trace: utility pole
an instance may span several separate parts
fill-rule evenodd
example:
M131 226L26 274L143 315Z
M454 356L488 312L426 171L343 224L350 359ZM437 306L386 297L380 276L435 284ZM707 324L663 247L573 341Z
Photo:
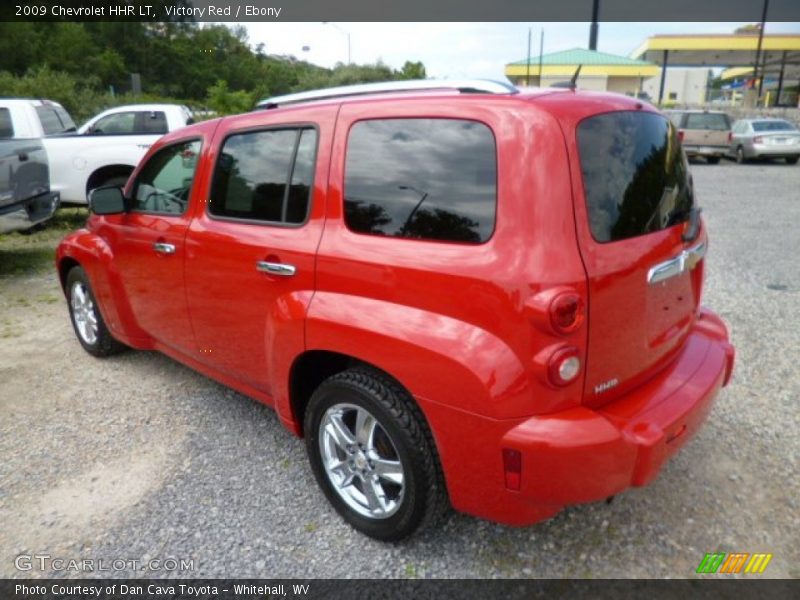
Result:
M543 79L543 75L542 71L543 65L543 46L544 34L544 30L542 27L540 35L540 41L539 64L539 88L543 87L542 83Z
M757 105L763 91L764 69L762 68L759 78L759 68L761 59L762 45L769 0L764 0L761 22L757 47L754 71L754 77L757 77L759 81L758 90L758 96L756 100Z
M526 72L526 79L525 83L526 87L530 86L530 74L531 52L531 28L529 27L527 43L527 49Z
M593 51L597 51L598 24L599 0L593 0L592 17L592 22L590 28L589 49Z

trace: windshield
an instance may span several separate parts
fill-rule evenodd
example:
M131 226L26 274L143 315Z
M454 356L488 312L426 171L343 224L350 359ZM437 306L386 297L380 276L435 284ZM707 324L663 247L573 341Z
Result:
M579 125L577 133L585 196L592 235L599 242L610 242L634 237L661 230L687 220L694 204L691 183L687 164L671 122L657 113L626 111L602 114L585 119Z
M786 131L790 131L796 129L792 124L786 121L778 120L773 121L756 121L752 122L752 127L755 132Z

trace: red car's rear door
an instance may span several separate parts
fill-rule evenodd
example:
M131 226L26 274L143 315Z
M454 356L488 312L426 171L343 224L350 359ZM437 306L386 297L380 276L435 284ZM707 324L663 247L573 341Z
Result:
M323 228L328 164L337 106L306 107L254 112L246 117L222 122L217 130L211 151L214 163L210 165L207 197L191 224L187 237L186 289L200 360L243 382L271 395L272 374L278 367L276 361L288 360L304 348L304 316L315 287L315 256Z

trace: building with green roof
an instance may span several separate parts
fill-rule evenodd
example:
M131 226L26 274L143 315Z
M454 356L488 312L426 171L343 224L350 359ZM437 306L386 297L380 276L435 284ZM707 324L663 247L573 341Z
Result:
M635 95L641 92L645 81L660 74L660 69L656 64L642 60L579 48L562 51L531 57L530 62L526 59L506 64L505 75L514 85L549 87L558 82L569 81L580 64L581 68L577 86L584 89L616 92L631 95Z

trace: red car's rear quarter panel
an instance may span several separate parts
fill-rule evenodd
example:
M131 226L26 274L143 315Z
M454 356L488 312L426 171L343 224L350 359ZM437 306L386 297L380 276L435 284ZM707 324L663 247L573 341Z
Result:
M566 283L581 291L585 277L576 246L562 242L575 236L569 179L551 175L567 171L565 150L555 120L522 101L479 99L447 105L424 98L397 103L367 102L344 105L340 113L332 157L326 228L317 257L317 291L309 309L307 332L308 349L333 350L362 358L397 377L413 394L476 413L502 418L533 414L580 402L580 384L556 391L532 375L530 364L536 351L555 339L531 325L525 302L542 289ZM488 124L495 135L498 159L496 230L487 242L475 245L363 235L350 231L344 223L342 210L347 132L360 119L433 117L475 120ZM577 331L565 340L579 347L585 343L585 331Z

